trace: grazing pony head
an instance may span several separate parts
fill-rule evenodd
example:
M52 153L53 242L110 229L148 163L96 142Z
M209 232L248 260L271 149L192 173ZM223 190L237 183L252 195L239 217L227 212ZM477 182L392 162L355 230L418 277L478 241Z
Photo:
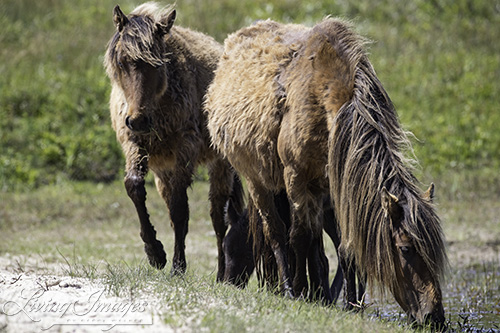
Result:
M409 321L425 325L430 324L443 326L445 319L439 280L441 272L439 270L441 266L435 265L442 258L441 250L435 247L435 244L440 244L439 233L433 234L433 224L439 221L431 206L434 192L434 184L419 198L406 199L404 195L400 198L392 194L384 187L380 193L383 211L383 218L388 227L391 239L389 243L392 256L384 259L389 262L386 268L392 269L394 278L389 287L396 300L409 316Z
M421 325L432 324L441 327L445 321L440 283L448 263L443 233L440 222L432 203L433 187L423 194L413 173L413 161L405 156L405 152L412 151L407 132L402 129L395 109L359 42L353 45L350 41L350 49L346 48L345 59L351 59L350 54L359 54L352 75L354 86L351 101L343 105L335 115L334 126L329 138L329 172L331 196L335 205L335 211L341 228L342 246L353 257L360 270L365 274L370 285L378 285L382 291L389 290L407 314L410 321Z
M168 52L164 38L170 31L176 16L176 11L170 7L160 9L155 3L147 3L138 7L127 17L117 5L113 10L113 20L116 27L116 32L109 44L105 58L105 65L107 73L113 83L121 87L127 103L125 122L127 127L134 132L149 132L151 128L151 110L158 107L160 99L167 89L167 73L165 66L168 61Z
M242 288L246 287L250 277L255 267L252 246L253 243L252 236L249 232L249 217L247 208L240 216L234 206L233 199L230 199L226 206L226 212L225 216L226 222L231 227L224 239L223 244L225 256L225 272L223 280Z

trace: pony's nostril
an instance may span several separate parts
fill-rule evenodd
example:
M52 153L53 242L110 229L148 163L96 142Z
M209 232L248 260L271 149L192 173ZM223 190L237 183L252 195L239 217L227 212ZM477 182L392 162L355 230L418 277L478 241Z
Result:
M141 115L141 116L133 118L131 116L127 116L125 119L125 124L131 131L138 132L146 132L150 130L151 124L151 119L147 116L145 116Z
M133 130L133 129L130 122L130 116L127 116L125 119L125 124L129 129Z

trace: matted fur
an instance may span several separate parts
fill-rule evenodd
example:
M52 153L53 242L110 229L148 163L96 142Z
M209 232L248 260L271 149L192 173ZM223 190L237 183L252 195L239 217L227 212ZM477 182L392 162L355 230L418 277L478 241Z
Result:
M412 149L406 133L402 129L392 104L377 78L364 49L365 40L355 33L348 23L335 19L327 18L312 28L265 21L243 29L229 36L225 43L225 51L206 97L208 124L213 144L247 180L253 201L267 208L266 201L285 188L294 212L291 240L309 232L315 237L321 233L320 206L323 195L331 194L340 226L344 249L355 257L356 263L369 280L394 292L399 286L393 260L396 250L388 217L384 212L381 202L381 191L384 186L397 197L406 210L403 228L414 241L417 250L430 270L434 281L439 281L447 262L443 236L439 220L430 201L423 198L411 168L411 160L404 156ZM264 226L271 227L276 214L265 212Z

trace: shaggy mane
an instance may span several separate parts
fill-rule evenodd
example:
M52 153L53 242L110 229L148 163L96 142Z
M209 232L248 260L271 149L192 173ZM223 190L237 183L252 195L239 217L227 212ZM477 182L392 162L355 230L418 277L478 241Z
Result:
M397 254L391 235L391 223L381 204L381 192L383 187L398 198L405 215L402 227L412 239L417 252L422 256L435 281L439 281L447 264L445 249L444 238L439 219L431 203L423 198L416 179L412 174L414 161L404 155L413 152L407 133L401 127L394 106L378 79L372 66L364 54L357 63L354 75L354 97L340 109L334 120L333 129L329 138L329 171L331 196L333 200L342 235L342 246L349 255L355 256L359 269L367 275L369 282L376 282L382 291L387 287L392 290L399 288L394 259Z

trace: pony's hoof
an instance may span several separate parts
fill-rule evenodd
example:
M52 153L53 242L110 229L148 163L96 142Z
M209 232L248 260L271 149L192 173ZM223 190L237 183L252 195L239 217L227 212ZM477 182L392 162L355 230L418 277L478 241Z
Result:
M233 277L233 281L225 281L224 274L225 276L225 274L224 270L219 270L217 274L216 282L218 283L229 282L235 284L234 281L235 280Z
M156 240L154 244L145 244L145 248L144 248L151 266L158 269L163 269L167 263L166 256L163 246L161 242Z
M170 272L170 275L173 276L179 277L184 275L186 271L186 263L184 262L185 263L181 263L173 264L173 265Z
M283 291L283 296L288 299L293 299L295 298L292 288L285 288Z

